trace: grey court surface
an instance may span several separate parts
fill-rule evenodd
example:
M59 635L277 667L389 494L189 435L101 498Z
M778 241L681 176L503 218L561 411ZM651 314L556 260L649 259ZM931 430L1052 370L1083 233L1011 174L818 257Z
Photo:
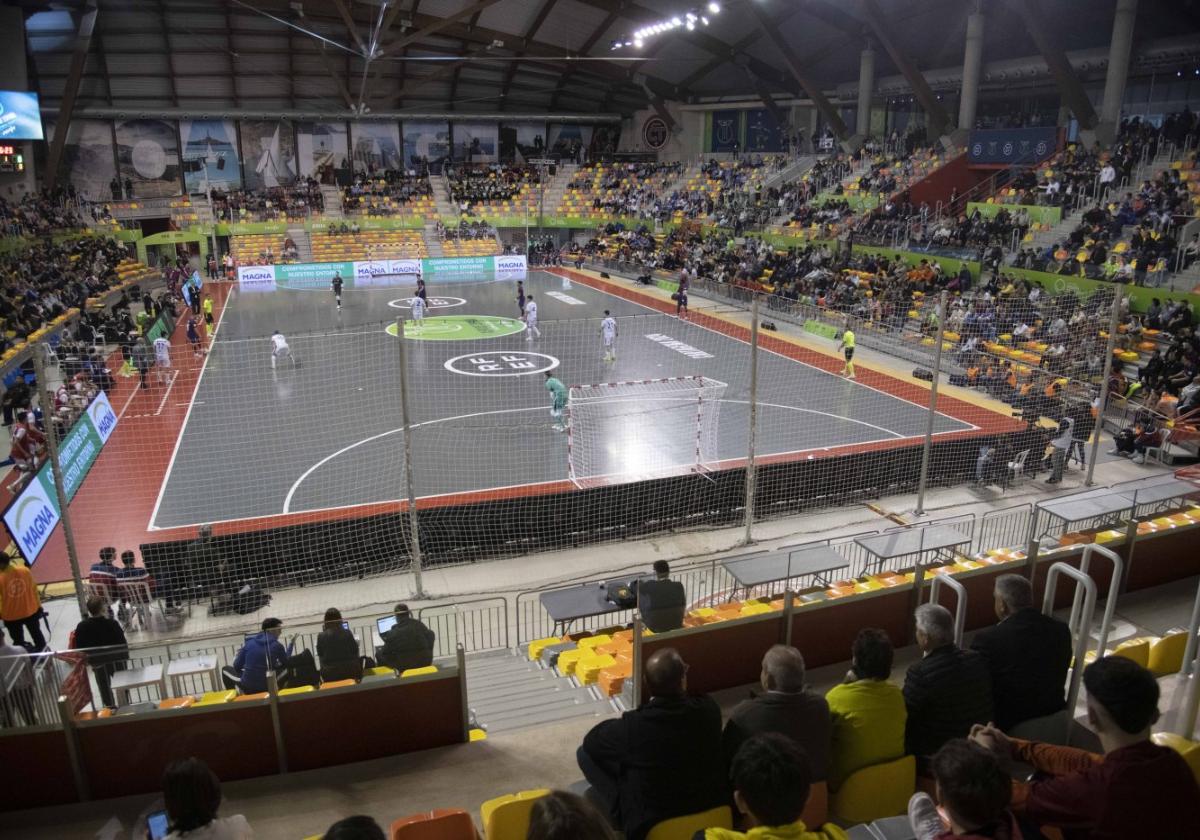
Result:
M234 292L222 318L152 518L154 529L392 501L405 496L398 339L385 330L398 316L410 318L411 283L400 287L347 291L339 313L326 290L280 290L258 294ZM419 497L519 487L569 479L568 435L553 431L543 368L571 386L695 376L726 383L714 432L704 435L712 454L723 461L746 457L750 357L748 344L549 273L534 271L524 285L539 303L541 336L528 342L520 331L514 281L430 281L428 321L419 328L405 321L414 482ZM921 436L928 418L925 408L773 353L760 353L757 453L762 456ZM624 388L621 410L574 423L571 458L615 482L686 469L696 461L698 411L693 397L650 384L642 401L636 389ZM604 360L599 332L605 308L619 320L615 362ZM285 360L271 370L269 334L283 331L300 363L296 368ZM935 434L971 429L967 423L942 415L935 417Z

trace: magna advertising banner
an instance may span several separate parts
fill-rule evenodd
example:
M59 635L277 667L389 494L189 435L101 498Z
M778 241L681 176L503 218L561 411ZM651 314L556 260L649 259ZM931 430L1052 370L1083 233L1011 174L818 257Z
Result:
M384 287L396 285L392 278L411 277L419 277L422 273L421 259L396 259L394 260L378 260L354 263L354 271L353 284L355 288L375 286Z
M525 255L504 255L450 258L379 260L369 261L239 266L238 271L239 284L242 291L273 291L279 288L304 289L328 289L335 272L340 274L347 288L391 287L411 282L412 278L422 276L431 281L452 282L526 279L528 271Z
M34 478L17 497L4 514L4 520L23 557L32 565L50 537L59 521L61 513L54 485L52 466L48 461L38 471ZM65 496L70 503L117 425L118 419L105 394L101 391L59 444L59 460L62 472Z

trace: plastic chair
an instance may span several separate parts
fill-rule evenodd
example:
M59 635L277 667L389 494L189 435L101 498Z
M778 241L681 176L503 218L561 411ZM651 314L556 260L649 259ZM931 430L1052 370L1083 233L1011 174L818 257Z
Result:
M851 774L834 794L831 809L838 821L849 824L867 822L905 813L910 798L915 791L916 773L916 758L909 754L893 761L865 767Z
M1186 647L1188 635L1185 631L1170 632L1151 643L1147 666L1154 676L1159 677L1179 672L1182 667L1183 657Z
M129 604L131 609L131 616L136 615L142 628L149 629L149 620L154 600L149 583L145 580L117 580L117 591L121 600ZM160 612L165 622L165 613L162 613L160 605Z
M651 829L647 836L647 840L691 840L697 832L702 832L708 828L732 829L732 814L729 806L721 806L704 812L677 817L660 822Z
M405 670L400 673L401 678L418 676L437 673L438 669L435 666L431 665L422 667L409 669Z
M458 809L438 809L400 818L391 824L389 831L391 840L476 840L478 835L470 816L466 811Z
M1172 749L1182 756L1199 783L1200 781L1200 744L1178 735L1170 733L1156 733L1151 736L1152 741L1157 744Z
M524 840L528 832L531 810L534 801L550 793L549 789L533 789L494 798L481 804L481 816L486 840Z

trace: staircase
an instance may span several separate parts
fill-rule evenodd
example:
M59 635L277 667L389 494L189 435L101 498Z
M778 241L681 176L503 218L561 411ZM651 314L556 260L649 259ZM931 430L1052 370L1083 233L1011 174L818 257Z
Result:
M340 220L344 219L345 217L342 211L342 196L340 188L334 185L322 185L321 190L324 206L323 216L329 221Z
M784 185L800 178L814 166L819 159L818 155L804 155L797 158L782 169L765 178L762 185L764 190Z
M542 198L543 213L547 216L555 215L561 205L566 191L570 183L578 172L579 166L573 163L559 165L555 174L547 180ZM537 196L536 189L533 194Z
M1025 249L1032 249L1037 253L1041 253L1050 245L1064 241L1080 223L1081 214L1075 213L1045 231L1039 231L1033 234L1030 242L1022 242L1020 248Z
M424 225L423 232L423 239L427 253L430 258L439 258L445 256L442 240L438 233L435 223L428 222Z
M600 718L613 714L617 708L593 686L581 686L574 678L560 677L554 670L531 661L521 654L506 651L468 658L466 667L468 700L474 718L490 732L508 731L578 717Z
M312 261L312 254L311 235L301 226L296 226L287 228L287 234L293 241L296 244L299 255L298 262L308 262Z
M436 208L438 215L445 224L457 223L459 216L458 209L450 199L449 184L447 177L442 174L429 176Z

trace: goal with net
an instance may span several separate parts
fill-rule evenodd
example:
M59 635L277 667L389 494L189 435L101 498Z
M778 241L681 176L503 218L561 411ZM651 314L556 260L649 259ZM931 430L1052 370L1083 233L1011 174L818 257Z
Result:
M628 482L714 469L719 459L719 418L721 401L727 385L718 380L698 375L660 379L570 386L567 410L569 478L580 488Z

